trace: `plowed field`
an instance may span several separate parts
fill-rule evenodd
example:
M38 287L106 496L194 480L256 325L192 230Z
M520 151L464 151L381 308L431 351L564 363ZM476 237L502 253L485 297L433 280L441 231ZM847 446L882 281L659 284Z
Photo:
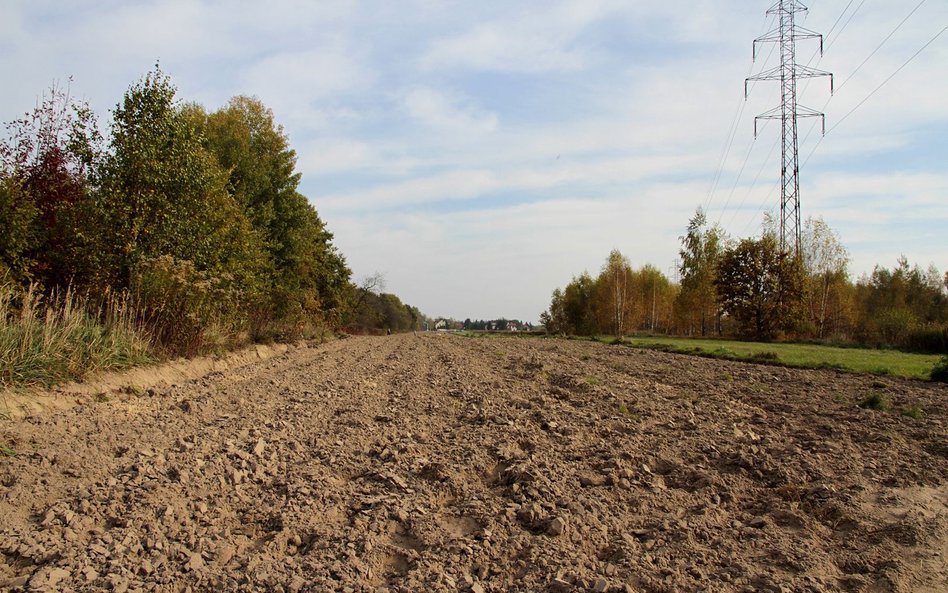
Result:
M912 381L716 361L584 342L410 334L334 341L182 384L106 392L68 409L0 423L0 443L17 454L0 458L0 591L94 591L455 592L868 592L943 593L948 590L948 387ZM886 410L861 409L858 404L876 393Z

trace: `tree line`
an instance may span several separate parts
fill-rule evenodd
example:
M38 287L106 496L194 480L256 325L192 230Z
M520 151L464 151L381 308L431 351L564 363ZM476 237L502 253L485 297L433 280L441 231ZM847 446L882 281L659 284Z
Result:
M351 272L319 214L300 191L297 156L271 110L255 97L237 96L215 112L179 99L170 78L157 66L129 88L112 111L107 135L103 135L90 107L55 87L34 110L9 124L0 147L0 282L53 295L68 289L90 295L125 294L157 347L179 355L252 340L297 339L318 328L345 326L354 319L373 328L409 329L420 312L404 305L393 295L374 295L369 300L351 280Z
M773 217L766 216L761 236L734 240L719 226L708 224L706 215L699 207L680 239L679 263L676 270L681 280L674 282L651 264L634 270L627 257L614 249L595 278L586 272L575 277L563 288L554 290L549 308L540 317L549 332L578 335L626 335L639 332L692 336L727 336L761 340L790 339L895 347L923 352L948 352L948 272L943 275L933 266L926 269L900 258L892 270L879 265L854 281L849 272L849 254L837 234L820 218L805 221L799 254L781 250Z
M488 320L474 320L467 318L461 323L461 329L468 331L532 331L534 326L530 323L515 319L509 319L503 318Z

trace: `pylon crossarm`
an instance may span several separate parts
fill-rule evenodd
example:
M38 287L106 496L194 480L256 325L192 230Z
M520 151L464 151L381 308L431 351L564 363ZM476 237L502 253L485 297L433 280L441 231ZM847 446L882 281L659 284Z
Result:
M824 114L804 106L798 104L797 109L797 118L820 117Z
M822 35L810 30L796 25L792 34L794 40L798 40L813 39L818 38L822 39Z
M753 76L749 77L746 81L764 81L781 80L783 77L783 69L780 67L776 67Z
M756 119L775 120L779 120L783 118L782 107L777 107L767 111L759 115Z
M830 77L834 76L829 72L816 69L801 65L795 65L796 75L797 78L813 78L826 76Z
M767 12L768 15L774 15L786 12L798 13L801 12L807 12L808 8L797 0L786 1L784 0L780 0L770 8Z

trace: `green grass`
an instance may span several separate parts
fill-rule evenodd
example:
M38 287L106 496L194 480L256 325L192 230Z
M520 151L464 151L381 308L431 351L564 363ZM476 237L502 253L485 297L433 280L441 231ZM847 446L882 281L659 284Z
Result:
M0 457L12 457L16 455L16 451L9 447L0 444Z
M880 393L872 393L863 400L859 405L861 408L873 410L884 410L888 407L885 399Z
M831 368L860 373L895 376L927 380L940 357L936 355L914 354L891 350L848 348L809 344L775 343L760 343L725 340L662 337L628 337L622 342L634 347L723 359L744 361L804 368ZM613 338L602 338L605 343Z
M932 381L948 383L948 355L946 355L933 367L930 374L930 378Z
M33 385L49 386L66 380L81 378L95 371L124 369L154 360L148 341L136 322L127 299L104 297L102 306L98 307L68 292L57 298L46 298L31 287L21 292L8 285L0 285L0 388Z

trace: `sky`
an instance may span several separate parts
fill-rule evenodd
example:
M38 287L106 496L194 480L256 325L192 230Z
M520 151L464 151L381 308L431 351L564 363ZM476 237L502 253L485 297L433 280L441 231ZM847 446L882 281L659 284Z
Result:
M673 277L681 236L698 206L735 238L758 235L764 213L779 210L780 124L763 121L755 139L753 117L779 105L779 83L752 83L745 102L744 80L778 63L772 45L760 45L756 64L752 59L752 41L772 28L771 0L314 0L161 0L125 2L114 0L0 0L0 121L7 122L29 110L52 84L70 82L72 96L90 102L104 126L124 91L159 62L185 99L215 110L236 95L255 95L271 108L297 153L302 189L328 226L357 279L380 272L387 288L432 317L538 319L553 291L584 271L596 274L612 249L622 250L635 268L650 263ZM801 216L825 219L851 252L850 271L857 278L879 264L892 268L902 254L915 264L948 268L948 39L948 4L942 0L811 0L800 24L826 36L822 59L817 39L798 42L798 62L835 73L835 95L824 78L800 82L800 104L826 113L826 137L816 120L800 120Z

